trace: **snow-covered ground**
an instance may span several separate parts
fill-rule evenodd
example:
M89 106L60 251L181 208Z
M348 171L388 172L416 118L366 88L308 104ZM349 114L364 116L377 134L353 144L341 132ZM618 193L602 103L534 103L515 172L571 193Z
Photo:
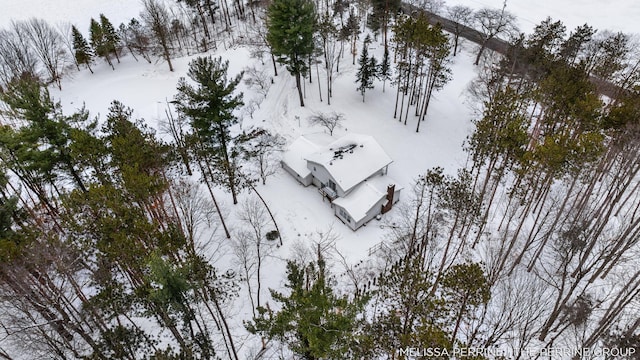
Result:
M355 90L353 65L349 56L342 58L341 72L334 84L334 95L331 106L319 101L317 79L312 84L306 83L306 106L302 109L298 103L295 85L288 73L282 67L260 109L254 113L254 120L245 115L242 127L259 126L271 128L285 136L289 142L305 133L322 131L321 127L309 127L307 119L313 111L327 112L334 111L345 113L346 121L333 134L337 138L348 132L354 132L372 135L382 146L393 160L388 173L406 189L400 197L408 198L411 184L416 177L431 167L442 166L451 174L464 165L465 159L462 144L470 129L471 111L465 104L464 91L467 82L474 76L471 55L466 51L453 62L453 80L440 92L435 95L426 120L421 126L420 134L415 132L415 121L411 115L406 126L393 119L395 96L395 89L387 84L384 94L380 83L366 94L366 102L362 102L361 95ZM150 126L157 128L159 118L164 117L165 101L173 98L178 77L185 75L190 58L175 59L176 72L170 73L165 63L151 64L136 61L126 56L113 72L105 63L97 66L93 75L87 71L75 72L63 82L62 91L51 89L52 95L61 101L65 110L70 112L84 105L95 116L104 116L111 102L117 100L134 109L134 117L145 119ZM367 227L354 232L342 225L313 187L304 188L283 171L268 180L266 186L258 188L274 207L280 220L291 225L285 236L303 234L331 226L338 231L351 252L361 254L380 239L380 228L375 221ZM229 73L236 74L252 61L244 49L236 49L219 54L230 61ZM242 84L246 103L259 95L253 93ZM324 98L326 89L321 76ZM270 70L268 63L265 70Z

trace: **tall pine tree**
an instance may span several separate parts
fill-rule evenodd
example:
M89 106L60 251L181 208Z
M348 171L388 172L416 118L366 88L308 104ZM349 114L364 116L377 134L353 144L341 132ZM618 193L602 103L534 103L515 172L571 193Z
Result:
M111 52L107 38L101 25L96 20L92 18L90 25L90 43L94 50L95 54L99 56L104 57L108 64L115 70L110 58L110 52Z
M247 325L249 331L287 344L291 350L303 359L313 360L328 359L341 359L348 358L357 341L357 318L364 306L366 299L360 298L350 301L347 296L337 296L330 285L331 279L326 269L325 261L319 254L318 260L305 266L291 261L287 265L287 282L286 286L291 292L286 294L271 290L271 295L278 304L279 311L273 312L268 308L258 307L260 315Z
M84 37L75 26L72 26L73 45L75 58L78 64L85 64L92 74L93 72L90 65L93 60L94 55L92 50L88 43Z
M120 43L120 38L112 24L104 14L100 14L100 24L104 37L107 49L107 51L114 54L119 64L120 62L118 53L119 41Z
M88 113L83 110L71 116L63 116L60 103L54 102L47 89L34 79L24 78L16 81L8 85L6 90L0 96L0 100L8 106L7 118L18 123L24 123L22 127L15 129L8 127L3 128L4 135L0 145L7 154L11 154L11 161L16 167L21 178L32 178L31 183L38 186L48 184L55 187L57 181L66 178L71 179L80 190L86 191L81 172L70 153L70 134L72 130L71 123L88 118Z
M385 49L382 61L379 66L377 74L377 78L383 82L383 89L382 87L383 93L385 90L385 84L387 80L391 80L391 75L392 75L390 62L389 57L389 53L388 49Z
M365 93L367 89L374 89L373 81L377 75L378 64L377 66L377 61L374 56L370 57L368 55L368 47L371 41L371 39L368 34L364 41L363 45L363 49L361 53L360 57L358 61L359 68L356 74L356 81L359 85L357 89L362 95L364 103L365 99Z
M312 2L308 0L274 0L268 9L269 26L267 36L267 40L272 49L272 53L277 57L279 62L285 64L289 72L295 77L301 106L304 106L304 102L301 84L301 75L308 71L308 60L314 50L314 30L316 22L315 13L315 8Z
M237 119L232 111L243 105L242 94L235 94L235 90L242 77L242 73L231 79L227 79L228 61L222 62L222 58L198 57L189 64L188 77L197 84L195 88L182 77L177 85L178 93L175 97L174 102L178 111L189 119L199 145L199 152L198 157L206 161L212 160L214 164L210 175L212 181L225 187L231 192L234 204L237 204L237 192L241 177L237 163L239 152L234 149L234 140L230 133L230 127L237 123Z
M400 11L401 0L374 0L370 3L372 4L373 11L371 15L373 23L379 24L381 28L383 35L384 46L385 50L388 50L388 38L387 36L389 24L394 16Z

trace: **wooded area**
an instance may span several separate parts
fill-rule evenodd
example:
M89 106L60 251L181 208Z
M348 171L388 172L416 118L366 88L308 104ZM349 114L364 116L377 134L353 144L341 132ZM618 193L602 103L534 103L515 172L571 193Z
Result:
M519 357L529 347L564 346L571 348L620 347L640 350L638 243L640 236L640 64L630 36L581 26L568 32L562 23L548 18L527 35L516 30L514 16L505 9L449 8L432 0L412 9L396 0L348 1L274 0L270 2L191 0L171 2L144 0L141 16L115 28L102 13L84 30L69 24L57 27L35 18L0 30L0 319L3 340L19 353L33 354L33 358L80 359L186 359L295 357L307 359L402 359L402 348L507 348ZM241 116L251 116L261 100L246 101L236 87L242 82L265 98L273 81L289 74L295 78L300 106L304 106L303 82L315 83L329 105L341 61L358 65L353 82L362 98L380 82L394 88L396 126L424 126L432 96L452 78L450 63L463 39L476 37L477 76L468 86L468 95L478 111L465 146L469 161L454 177L440 168L422 169L388 233L371 257L352 265L336 250L331 231L306 240L311 245L288 258L283 289L265 289L266 264L283 240L273 212L256 187L278 171L278 152L286 145L283 136L260 127L236 132ZM160 130L171 140L165 141L123 102L114 101L105 119L91 118L86 108L69 114L49 94L49 86L63 87L62 78L71 71L97 71L92 65L103 60L115 74L122 56L150 62L161 58L173 72L172 58L198 54L176 86L178 95L167 101ZM234 46L250 47L252 55L273 67L273 77L254 67L232 77L224 60L204 53ZM215 194L218 187L228 193L241 226L231 228ZM332 131L342 125L342 113L316 113L309 121ZM251 316L233 326L231 309L238 297L249 298ZM233 256L236 271L220 270L216 258ZM368 50L374 40L385 46L381 60ZM0 358L19 358L15 353L0 347Z

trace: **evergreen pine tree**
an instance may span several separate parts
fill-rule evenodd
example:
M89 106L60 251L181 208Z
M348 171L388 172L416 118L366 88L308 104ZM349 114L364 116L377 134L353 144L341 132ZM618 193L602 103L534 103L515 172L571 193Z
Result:
M373 321L367 324L364 331L370 339L365 338L363 342L378 356L367 356L367 358L377 358L392 359L400 349L410 346L439 348L451 351L452 345L447 329L451 322L446 304L439 293L431 294L433 275L425 269L418 251L409 253L407 257L395 263L380 277L377 290L373 293L371 302L377 305L373 310Z
M391 79L391 68L389 58L389 53L388 49L385 49L382 61L379 66L377 73L377 78L383 82L383 89L382 87L383 93L385 90L385 85L386 81Z
M103 35L104 33L105 44L107 48L107 51L114 54L119 64L120 62L118 52L118 45L120 41L120 38L112 24L104 14L100 14L100 25L102 29Z
M367 89L373 89L373 81L377 74L377 61L374 56L370 57L368 55L368 47L371 40L368 34L364 41L363 48L360 57L358 61L359 66L358 70L356 74L356 81L359 85L357 89L362 94L363 98L363 103L365 100L365 93Z
M47 88L42 86L36 79L24 78L9 84L4 92L0 94L0 100L8 106L13 122L22 122L26 125L14 130L7 126L3 129L5 132L0 146L14 155L12 160L20 171L28 172L28 176L38 179L33 183L56 185L56 181L60 179L63 174L72 180L82 192L86 191L81 171L70 154L70 134L72 130L71 123L85 119L89 115L84 109L72 116L68 117L62 114L61 105L52 99Z
M89 64L93 61L94 54L92 50L88 43L84 37L74 25L71 29L72 31L73 41L74 55L76 60L78 64L85 64L92 74L93 72Z
M230 190L233 198L233 204L237 203L237 191L241 178L237 161L238 151L233 148L234 139L230 133L230 127L237 123L237 119L233 113L234 110L243 105L242 94L235 94L235 90L242 77L242 73L231 79L227 78L228 61L222 62L222 58L200 57L193 60L189 65L188 77L198 85L193 86L183 78L178 81L178 93L174 100L177 110L189 119L196 135L200 150L199 156L205 161L212 161L214 165L212 169L211 180Z
M301 106L304 106L304 102L301 85L301 75L308 71L308 59L313 53L315 47L313 38L316 21L315 14L315 8L312 2L308 0L275 0L268 8L268 14L269 24L267 36L267 40L272 49L272 53L278 57L278 61L286 65L289 72L295 77Z
M357 328L357 317L361 312L367 299L360 298L350 301L347 296L336 296L329 284L331 280L327 271L324 259L320 255L317 261L305 266L291 261L287 265L287 282L286 286L290 291L290 295L271 290L271 295L278 304L279 311L275 312L268 308L258 307L259 316L255 318L253 323L245 324L250 332L260 334L269 339L273 339L283 342L295 353L308 360L331 359L340 359L349 358L348 354L356 347L358 335Z
M491 296L491 288L482 268L479 263L466 263L452 266L444 275L442 281L443 293L449 306L452 310L455 319L455 323L451 338L451 343L455 343L457 334L465 315L477 307L488 302Z
M101 25L96 20L92 18L90 25L90 43L93 49L95 54L104 58L114 71L115 69L110 59L110 50L107 38Z
M369 59L368 63L367 64L367 70L368 70L370 74L370 78L371 88L373 88L373 82L379 75L380 63L379 65L378 61L376 57L372 55Z
M388 38L387 36L389 24L391 20L397 13L400 10L401 0L372 0L371 4L373 12L370 16L372 19L368 20L373 24L374 31L381 30L382 32L385 50L388 50Z
M111 167L119 170L113 172L118 174L123 187L122 191L133 202L137 204L143 204L151 198L160 194L166 189L166 181L160 175L167 163L167 147L156 140L154 134L139 120L132 121L132 109L126 107L118 101L114 101L110 106L106 121L102 130L106 135L106 147L110 154Z

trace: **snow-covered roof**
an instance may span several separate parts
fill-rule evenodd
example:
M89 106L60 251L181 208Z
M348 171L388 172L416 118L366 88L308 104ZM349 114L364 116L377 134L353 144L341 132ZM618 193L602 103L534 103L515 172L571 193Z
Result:
M395 191L403 189L395 180L385 175L371 178L361 183L347 195L343 197L335 199L333 203L345 209L356 223L362 220L367 214L380 200L386 196L388 185L395 185Z
M320 149L336 139L325 133L312 133L301 136L291 143L287 150L284 152L282 160L285 164L303 178L309 175L310 171L307 166L307 162L305 158L309 155L320 150Z
M309 154L306 158L306 160L323 165L335 180L338 185L346 192L392 162L390 157L372 136L352 133L350 133L322 147L318 150Z

